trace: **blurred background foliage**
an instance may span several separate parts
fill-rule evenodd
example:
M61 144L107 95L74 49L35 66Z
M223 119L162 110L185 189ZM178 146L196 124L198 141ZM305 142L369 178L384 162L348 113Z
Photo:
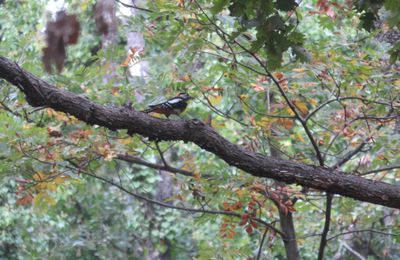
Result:
M266 1L255 0L173 1L138 1L136 5L148 8L151 12L138 10L133 17L119 1L115 2L119 24L114 43L102 49L103 37L95 27L95 0L41 1L6 1L0 5L0 55L12 59L33 74L61 88L83 95L100 104L118 106L131 102L134 108L140 110L185 90L195 97L183 117L200 119L209 122L223 136L232 142L259 153L269 155L272 147L281 151L281 157L310 164L317 164L315 150L301 124L291 119L294 115L270 79L267 71L277 79L290 100L304 118L311 115L307 122L328 166L333 166L367 138L373 139L363 150L342 167L346 171L394 184L399 182L399 169L367 174L373 170L399 163L399 132L392 117L394 111L399 112L399 45L396 34L400 20L398 1L322 1L306 0L299 2L290 0ZM48 109L33 109L26 103L24 95L16 88L2 81L0 111L0 258L13 259L158 259L250 259L257 254L264 228L239 225L241 219L217 214L199 214L162 207L135 198L120 188L163 202L193 208L234 211L242 215L255 200L260 205L256 215L278 227L279 220L277 203L256 191L260 187L296 199L294 218L300 254L303 259L315 258L325 217L323 194L315 191L302 192L301 186L289 186L283 193L272 180L254 178L191 144L164 142L158 145L173 166L195 173L193 178L166 172L171 181L165 183L158 170L116 159L120 154L130 154L158 164L164 163L155 144L138 136L129 137L125 131L114 132L95 126L89 126L67 115ZM400 258L399 211L340 197L336 197L332 210L332 235L355 230L377 230L382 233L360 232L346 238L340 236L329 241L326 254L326 259L349 259L354 256L344 245L348 245L372 259L396 259ZM41 60L42 50L46 45L45 24L54 18L54 6L76 16L80 24L80 34L77 44L66 47L66 59L61 73L46 74ZM141 32L146 42L137 62L147 64L147 75L143 77L132 76L126 63L128 50L126 35L130 32ZM269 230L263 249L264 259L285 259L285 251L280 236ZM333 101L315 113L311 112L326 101L356 96L337 102ZM168 186L169 197L159 195L163 185ZM229 208L236 203L241 203L236 209ZM103 178L113 181L115 185L105 182Z

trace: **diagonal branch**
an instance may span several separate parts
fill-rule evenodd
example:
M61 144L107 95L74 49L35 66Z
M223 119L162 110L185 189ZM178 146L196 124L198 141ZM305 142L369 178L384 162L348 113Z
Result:
M141 112L125 107L104 106L93 102L84 97L56 87L19 68L15 63L3 57L0 57L0 77L17 86L25 93L27 102L34 107L47 106L55 110L70 114L91 125L99 125L115 131L125 129L132 134L139 134L153 140L165 141L172 140L180 140L186 142L191 142L212 153L229 164L258 177L270 178L290 184L295 183L303 186L349 197L359 200L400 209L400 186L367 179L331 169L309 165L293 161L274 158L252 152L232 143L220 135L210 126L197 119L189 120L171 120L155 118Z

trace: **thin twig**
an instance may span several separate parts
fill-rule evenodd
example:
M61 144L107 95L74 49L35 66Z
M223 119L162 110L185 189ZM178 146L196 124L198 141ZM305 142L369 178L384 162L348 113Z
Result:
M395 166L390 166L382 168L376 169L377 170L372 170L359 174L361 176L367 175L380 172L385 171L387 171L395 169L400 169L400 165L393 165Z
M366 258L364 258L361 254L356 251L351 247L344 241L340 241L341 244L354 255L358 257L361 260L366 260Z
M165 158L164 157L163 153L159 146L158 142L156 140L155 144L158 152L163 163L166 168L170 167L169 166Z
M400 236L400 234L395 234L381 231L369 229L362 229L360 230L356 230L344 232L337 234L327 239L328 242L337 238L344 235L349 234L356 233L367 232L379 234L383 235L394 236Z
M365 139L364 139L362 143L357 147L353 150L348 152L343 158L343 159L336 163L333 167L334 169L338 168L342 166L346 163L353 158L353 156L359 153L369 142L371 138L371 136L369 136ZM388 118L392 114L394 109L393 108L388 112L387 116ZM381 128L383 127L383 125L379 125L374 129L377 131Z
M357 97L338 97L340 98L331 99L321 104L311 112L310 112L304 120L307 122L311 117L324 107L329 104L333 102L339 102L345 100L359 100L363 102L364 103L371 103L383 105L390 106L390 104L385 102L371 100L363 98Z
M119 0L114 0L117 2L126 7L132 8L135 9L142 11L149 12L149 13L153 13L155 11L145 8L139 7L134 4L134 5L127 4Z
M326 196L327 197L326 202L325 218L325 222L322 234L321 235L320 245L318 255L318 260L323 260L324 252L325 248L327 244L327 236L330 228L331 216L331 210L332 206L333 194L327 193Z
M261 240L257 256L257 258L255 259L259 260L261 256L262 249L266 235L268 231L268 229L265 229L264 234L263 232L262 240Z

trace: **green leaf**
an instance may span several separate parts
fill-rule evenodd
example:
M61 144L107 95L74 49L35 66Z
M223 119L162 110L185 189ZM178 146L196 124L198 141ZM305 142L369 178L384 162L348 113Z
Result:
M394 47L389 51L390 55L390 63L393 64L398 60L400 60L400 43L397 43L395 47Z
M268 53L267 64L268 68L272 70L279 68L281 64L282 60L282 52L270 51Z
M225 6L231 1L229 0L217 0L214 2L214 6L211 9L211 11L214 15L222 11Z
M365 12L367 13L362 14L360 18L360 19L362 23L362 27L368 31L370 32L375 28L374 23L377 19L377 18L374 13L370 12Z
M232 5L230 5L229 9L231 13L231 15L242 18L241 20L247 21L248 19L249 11L245 9L250 7L249 1L239 0L235 0Z
M266 22L266 26L268 31L283 30L285 27L285 23L281 16L277 14L268 18Z
M259 50L265 43L267 38L265 31L262 27L259 27L257 31L257 39L251 43L251 47L250 50L251 52L255 52Z
M288 35L288 40L293 43L300 44L302 44L305 40L305 36L304 34L299 32L294 31L292 32Z
M384 5L386 9L391 11L395 11L399 12L399 1L397 0L385 0L385 1Z
M296 0L277 0L277 2L276 4L278 9L282 11L290 11L295 9L298 5L295 1Z

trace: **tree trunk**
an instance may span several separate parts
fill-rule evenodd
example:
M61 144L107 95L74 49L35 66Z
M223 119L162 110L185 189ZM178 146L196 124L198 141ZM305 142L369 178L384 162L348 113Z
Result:
M284 232L286 236L283 240L286 254L286 258L289 260L299 260L300 258L299 252L297 244L296 236L293 218L293 214L289 211L286 215L278 206L279 214L280 224L282 232ZM281 159L281 154L279 150L272 145L270 145L270 149L271 157L273 157ZM286 184L282 182L276 181L276 184L282 187L286 186ZM271 94L268 100L273 100L273 96ZM276 133L272 128L272 136ZM286 199L291 199L289 198L283 198Z

